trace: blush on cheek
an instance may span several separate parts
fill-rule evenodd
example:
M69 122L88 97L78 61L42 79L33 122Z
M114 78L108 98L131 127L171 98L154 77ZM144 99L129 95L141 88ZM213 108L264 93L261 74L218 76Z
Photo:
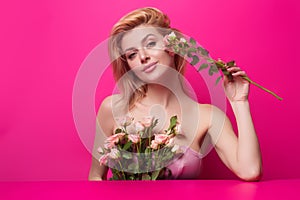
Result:
M139 66L141 65L136 62L131 61L127 61L127 63L130 69L134 69L138 67Z

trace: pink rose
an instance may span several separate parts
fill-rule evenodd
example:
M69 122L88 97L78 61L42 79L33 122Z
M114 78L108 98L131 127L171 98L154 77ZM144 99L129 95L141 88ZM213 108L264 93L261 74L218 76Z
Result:
M151 143L150 147L153 149L158 149L158 145L159 145L156 140L152 140Z
M103 155L99 158L99 161L100 165L106 165L107 164L108 156L107 154Z
M155 136L155 140L158 144L162 144L166 143L169 139L168 135L164 134L156 134Z
M153 119L153 116L145 116L147 117L143 117L143 119L142 124L146 127L150 127L152 125L154 117Z
M129 133L128 138L131 142L135 144L139 142L140 140L140 135L136 134L130 134Z
M176 43L176 38L177 40L176 34L173 32L172 32L169 34L164 36L163 41L165 48L165 50L170 51L172 51L172 49L171 45L175 43Z
M109 137L108 137L106 141L118 143L120 139L122 139L125 135L125 133L119 133L112 135Z
M166 144L167 147L173 147L175 144L175 138L173 137L171 138L169 138Z
M104 144L104 148L109 149L110 149L116 146L116 144L115 143L107 142L105 143Z
M133 125L135 125L135 128L137 132L143 131L145 129L144 125L140 122L137 122Z
M176 39L177 37L175 33L172 31L171 33L165 36L165 38L169 41L177 40Z
M119 150L115 148L114 148L112 150L111 148L111 152L107 155L112 159L118 159L121 155Z
M107 138L104 145L105 148L109 148L109 149L115 146L115 144L117 144L120 140L121 139L125 136L125 133L117 133L119 134L115 134Z

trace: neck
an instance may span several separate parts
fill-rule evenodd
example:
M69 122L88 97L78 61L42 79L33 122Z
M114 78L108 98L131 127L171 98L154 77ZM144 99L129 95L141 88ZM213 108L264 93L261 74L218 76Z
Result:
M174 95L171 90L161 85L155 84L148 84L148 89L147 94L145 98L145 103L158 104L163 105L161 106L167 107L169 103L174 97Z
M167 87L164 86L159 84L148 84L148 88L146 96L141 103L145 105L149 105L158 104L166 108L170 105L171 102L178 101L178 98L182 97L182 95L184 95L181 84L178 80L174 81L173 80L173 84L166 85Z

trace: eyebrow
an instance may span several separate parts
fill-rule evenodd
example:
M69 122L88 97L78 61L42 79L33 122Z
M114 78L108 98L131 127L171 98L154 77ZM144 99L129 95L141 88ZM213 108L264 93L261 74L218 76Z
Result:
M147 38L151 36L155 36L155 35L151 33L149 34L148 34L143 38L141 42L144 43L147 39ZM129 47L131 48L128 48L123 52L126 53L126 51L134 50L136 48L133 47Z

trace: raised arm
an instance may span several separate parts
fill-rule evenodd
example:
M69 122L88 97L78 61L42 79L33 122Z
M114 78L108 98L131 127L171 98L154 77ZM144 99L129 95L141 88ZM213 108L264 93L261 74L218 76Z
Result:
M231 105L237 122L238 134L236 135L229 120L225 114L217 108L213 107L211 112L213 116L211 125L208 131L212 136L213 141L216 145L215 147L216 151L225 165L229 168L240 178L246 181L255 181L260 179L262 174L262 165L261 154L258 140L253 123L248 100L249 83L240 77L246 75L244 71L242 71L237 67L235 66L228 69L229 72L233 72L233 80L229 81L226 76L224 79L224 87L226 95Z

